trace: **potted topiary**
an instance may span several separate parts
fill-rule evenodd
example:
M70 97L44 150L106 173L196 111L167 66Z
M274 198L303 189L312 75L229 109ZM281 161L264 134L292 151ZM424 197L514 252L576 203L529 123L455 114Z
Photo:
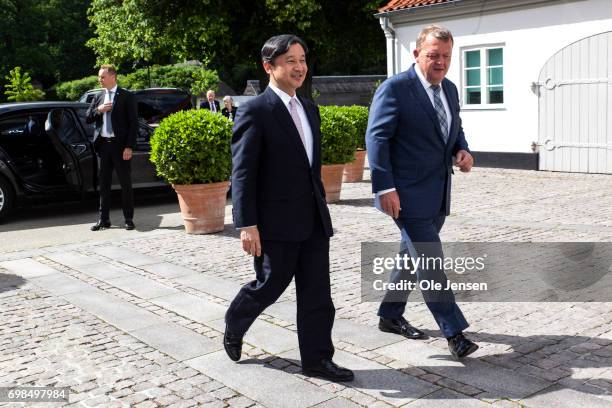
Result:
M343 182L358 182L363 180L364 165L366 156L365 137L368 121L368 107L354 105L345 107L342 108L352 121L355 126L355 135L354 133L356 148L355 159L344 166Z
M186 232L190 234L201 234L222 231L224 227L225 205L231 171L231 148L232 124L224 116L200 109L177 112L163 119L151 138L151 152L150 159L156 167L157 174L169 182L177 193Z
M353 123L340 106L320 106L322 142L322 170L321 174L326 194L326 199L328 203L336 202L340 199L340 195L344 165L348 162L352 161L355 148L355 127Z

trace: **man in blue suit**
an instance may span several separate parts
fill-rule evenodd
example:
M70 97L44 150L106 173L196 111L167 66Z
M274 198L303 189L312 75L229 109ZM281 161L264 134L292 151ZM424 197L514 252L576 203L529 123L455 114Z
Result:
M450 207L452 161L463 172L470 172L473 162L462 128L457 88L446 76L452 55L453 37L449 31L439 26L429 26L422 30L418 37L414 54L416 62L409 70L386 80L378 89L373 99L366 138L373 190L378 207L393 218L401 233L401 252L419 257L444 259L439 234ZM448 342L451 353L459 359L474 352L479 347L463 335L462 331L469 325L455 302L453 291L449 290L423 290L423 298ZM411 325L403 316L409 291L388 291L379 308L379 330L396 333L412 339L424 338L424 333ZM394 269L390 281L418 279L439 282L445 289L447 278L443 269L437 265L429 265L413 271Z
M240 107L236 114L232 143L232 194L234 222L240 233L243 250L254 257L255 280L243 286L227 310L224 347L231 360L240 360L243 336L257 317L282 294L294 277L297 297L297 318L298 338L303 374L333 381L353 381L353 371L338 366L332 360L334 350L331 335L335 312L331 296L329 269L329 240L333 231L321 178L321 147L320 118L318 108L310 101L297 96L295 91L302 85L307 73L306 44L295 35L281 35L270 38L263 46L261 54L264 69L269 76L269 85L263 93Z

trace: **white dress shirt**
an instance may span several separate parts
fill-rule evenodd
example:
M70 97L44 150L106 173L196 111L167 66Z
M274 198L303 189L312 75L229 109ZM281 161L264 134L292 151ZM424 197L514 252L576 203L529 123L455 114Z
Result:
M310 165L312 165L313 157L313 137L312 130L310 126L308 118L302 105L296 95L295 99L298 113L301 123L305 141L305 145L306 151ZM271 84L267 85L280 97L283 103L287 109L290 114L289 102L293 98L283 91Z
M431 103L435 111L434 96L434 92L431 88L432 84L428 82L418 66L418 64L414 64L415 72L427 94ZM450 130L452 121L452 117L449 105L443 89L440 83L440 97L446 113L447 119L447 134L451 135L450 134ZM376 196L379 196L397 189L391 188L376 192Z
M117 89L117 85L111 89L110 92L112 92L112 98L110 97L109 90L105 89L104 92L105 96L104 97L104 102L102 103L113 102L114 104L114 98L115 100ZM114 137L114 134L109 134L106 132L107 126L106 127L107 116L108 116L109 121L111 115L106 115L104 112L103 115L103 122L101 136L107 138ZM112 122L111 124L111 130L112 128ZM112 112L112 110L108 112Z

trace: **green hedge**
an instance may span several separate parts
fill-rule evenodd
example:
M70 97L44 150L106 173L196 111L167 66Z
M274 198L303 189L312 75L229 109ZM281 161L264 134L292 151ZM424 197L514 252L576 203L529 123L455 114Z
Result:
M231 149L232 123L223 116L203 109L195 110L180 111L163 119L151 138L151 149L150 160L155 165L157 174L171 184L195 184L228 181L231 174Z
M356 129L355 125L344 107L334 106L320 106L322 142L322 164L342 164L350 162L354 159L354 153L356 149L355 137Z
M189 91L194 95L198 95L204 93L209 89L217 90L220 80L215 70L209 70L196 66L150 66L151 87L172 87L181 88ZM55 86L55 90L58 96L61 100L77 100L85 92L92 89L99 88L97 76L89 76L78 80L59 83ZM149 88L149 73L147 69L143 68L126 75L118 75L118 82L120 86L129 89L140 89Z
M356 147L357 149L364 150L366 149L365 142L365 138L368 122L368 116L369 112L367 107L354 105L350 106L341 107L342 112L352 121L355 127L355 131L354 135Z

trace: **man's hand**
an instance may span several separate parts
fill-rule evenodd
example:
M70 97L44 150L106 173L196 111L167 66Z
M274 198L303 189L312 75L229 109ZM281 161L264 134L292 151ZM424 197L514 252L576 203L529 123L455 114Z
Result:
M123 160L130 160L132 157L132 149L130 148L125 148L123 152Z
M257 226L252 226L241 229L240 238L242 243L243 249L247 254L254 256L261 256L261 243L259 234Z
M401 209L400 204L399 196L397 191L391 191L384 194L379 197L382 209L387 215L391 216L395 219L399 218L399 213Z
M473 166L474 160L471 154L464 150L459 150L456 155L456 161L455 165L458 167L461 172L469 172Z
M107 102L98 106L97 109L100 113L104 113L112 110L112 106L113 106L112 102Z

